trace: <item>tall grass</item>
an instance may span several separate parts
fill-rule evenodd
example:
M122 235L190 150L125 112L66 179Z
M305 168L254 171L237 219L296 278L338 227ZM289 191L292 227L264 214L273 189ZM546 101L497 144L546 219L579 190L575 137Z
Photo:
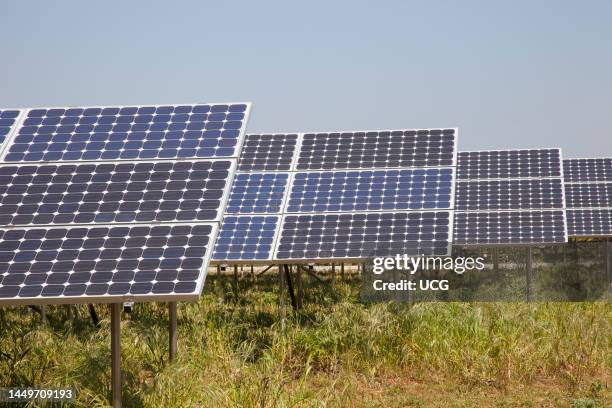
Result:
M179 356L173 364L167 362L167 316L165 304L138 304L131 315L122 317L122 361L125 405L155 407L212 406L475 406L491 400L491 406L507 400L511 404L537 403L539 390L550 393L551 406L590 403L603 406L608 402L612 363L612 306L608 303L474 303L362 304L357 301L358 282L337 283L338 298L315 282L306 282L305 308L299 313L288 313L284 333L279 322L275 278L240 281L240 298L236 304L225 278L209 278L201 302L179 304ZM79 389L75 406L107 406L110 399L110 351L108 314L105 307L99 307L103 326L98 330L88 322L85 307L73 321L67 321L62 308L50 308L46 326L40 326L38 317L24 308L0 309L0 386L71 386ZM455 398L436 405L436 392L441 400Z

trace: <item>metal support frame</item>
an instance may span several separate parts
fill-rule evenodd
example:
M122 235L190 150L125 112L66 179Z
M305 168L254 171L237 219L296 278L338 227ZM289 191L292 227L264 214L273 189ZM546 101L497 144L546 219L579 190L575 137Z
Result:
M296 267L296 275L297 297L297 302L296 300L298 310L303 308L303 286L302 273L302 269L298 267Z
M612 240L608 239L607 239L604 245L604 255L605 269L607 280L607 287L608 291L612 291L612 272L610 256L610 252L612 252Z
M95 327L99 328L100 327L99 318L93 304L89 304L87 305L90 316Z
M169 322L169 361L171 362L175 360L177 352L177 302L168 302Z
M122 406L121 389L121 367L120 369L121 354L120 335L121 311L122 303L113 303L111 306L111 355L112 363L111 367L112 387L112 404L113 408L119 408Z
M41 320L41 324L45 325L47 321L46 314L46 305L41 305L40 308Z
M527 246L526 269L526 275L527 297L527 302L531 302L533 297L532 290L533 277L532 262L532 246Z
M341 280L343 281L347 280L345 278L345 264L343 263L341 263L341 271L340 269L341 276Z
M238 291L239 293L238 284L238 266L236 265L234 265L233 278L233 284L234 298L234 302L237 303L238 303Z
M66 312L66 316L67 320L72 320L73 318L73 306L71 305L65 305L64 307Z
M268 271L276 265L273 264L268 266L265 269L257 273L257 276L261 276L263 274Z
M279 316L281 327L281 331L285 332L286 322L286 305L285 280L281 266L279 264L278 271L279 295Z
M295 295L290 271L291 271L291 266L285 264L284 266L285 276L292 306L294 310L297 310L297 306L296 297Z
M333 262L331 265L331 280L332 284L335 284L336 282L336 276L335 265Z

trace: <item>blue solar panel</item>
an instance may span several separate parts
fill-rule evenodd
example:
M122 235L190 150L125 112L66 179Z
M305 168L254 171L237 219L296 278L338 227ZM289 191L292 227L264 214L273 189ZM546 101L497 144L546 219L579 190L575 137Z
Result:
M453 170L449 168L433 169L399 170L316 172L303 172L295 174L286 212L315 212L401 210L441 209L451 208L451 199L453 187Z
M0 147L6 139L14 125L20 113L20 110L0 110Z
M238 169L241 171L287 171L291 170L294 153L297 144L298 134L250 134L246 136L241 153Z
M72 302L92 301L94 297L101 302L120 301L124 298L153 300L157 296L164 299L194 299L199 296L210 252L210 244L217 226L213 224L194 225L163 225L66 227L0 230L0 304L29 304L47 301L52 298L56 301Z
M276 213L281 212L285 189L288 182L289 173L242 173L235 176L231 194L226 209L226 213Z
M266 260L270 259L272 253L279 216L226 216L223 221L221 229L219 233L213 256L213 260L229 261L244 260L242 261Z
M568 235L573 236L585 236L589 237L606 236L612 236L612 208L582 209L569 209L568 207L567 213Z
M462 152L457 153L457 180L498 178L502 179L515 178L561 177L561 154L560 149L533 149L529 150L478 151Z
M249 109L249 104L228 104L124 107L35 109L28 111L26 118L4 158L7 162L107 160L161 159L209 157L234 157L238 155L241 144L240 136L245 127Z
M140 162L62 164L8 165L0 167L0 225L42 225L84 223L145 222L176 221L212 221L220 219L222 212L221 205L233 167L230 160L214 160L216 161Z
M569 159L563 160L563 164L564 178L566 183L573 182L612 182L612 158L584 158L582 159Z

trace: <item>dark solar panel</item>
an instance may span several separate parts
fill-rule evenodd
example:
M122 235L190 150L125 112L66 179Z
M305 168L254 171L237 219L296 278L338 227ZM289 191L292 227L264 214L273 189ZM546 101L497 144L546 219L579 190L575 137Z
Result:
M453 181L453 168L431 169L346 171L328 172L299 172L295 174L286 212L316 212L401 210L444 209L451 208L451 201Z
M226 261L241 260L266 260L271 259L279 217L280 216L226 216L223 221L216 244L213 256L214 260Z
M280 235L280 239L276 252L276 259L310 259L361 258L379 256L393 256L397 254L420 255L447 255L449 251L450 211L445 211L431 212L369 213L290 215L284 216Z
M582 159L569 159L563 160L563 164L564 178L566 182L612 182L612 158L586 158Z
M0 110L0 147L7 138L16 122L19 116L20 112L19 110Z
M250 134L246 136L240 157L238 170L242 171L286 171L291 170L293 158L298 138L298 134Z
M323 133L310 133L304 134L297 162L296 170L317 170L406 167L442 167L455 165L456 129L431 129L429 130L411 130Z
M468 179L509 178L528 178L561 177L561 155L559 149L533 149L529 150L489 151L457 152L457 180Z
M226 213L277 213L282 211L282 206L286 188L289 177L289 173L241 173L236 175L233 185L231 194L226 209Z
M599 236L612 236L612 208L588 209L569 209L568 207L567 213L568 235L573 236L590 236L594 237Z
M33 109L28 111L26 118L4 158L7 162L120 160L194 158L198 157L234 157L239 153L241 136L246 123L249 108L249 104L208 104L202 105L148 106L118 107Z
M455 194L455 210L460 211L497 210L515 210L563 208L563 188L561 178L555 179L526 179L504 180L484 180L458 181Z
M214 161L149 162L82 164L56 164L9 166L0 166L0 225L12 225L133 222L198 221L219 220L222 215L222 201L229 177L234 168L230 160Z
M567 183L565 186L565 191L566 203L568 208L587 208L608 207L612 207L612 182L610 183L581 183L573 184Z
M567 242L564 210L555 210L551 211L512 211L478 212L455 212L454 244L460 245L477 244L481 245L494 244L518 244L541 243L560 243Z
M208 263L210 240L214 235L215 225L152 225L104 227L100 226L21 229L0 230L0 303L13 304L48 298L66 302L73 301L79 303L79 298L86 297L90 302L94 298L102 302L127 298L152 300L158 295L165 298L194 299L200 294L204 266Z

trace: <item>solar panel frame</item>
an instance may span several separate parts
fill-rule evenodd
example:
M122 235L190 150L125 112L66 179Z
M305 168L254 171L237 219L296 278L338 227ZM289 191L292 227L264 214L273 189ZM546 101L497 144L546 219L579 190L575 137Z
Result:
M458 216L454 218L456 223L463 214L496 213L520 212L527 213L541 213L561 210L563 218L564 236L564 242L568 242L568 226L566 210L566 195L564 179L564 172L562 148L545 148L519 149L474 150L457 152L457 169L456 186L461 182L476 182L537 180L553 180L560 179L561 191L562 207L558 208L515 209L485 210L477 210L471 211L454 209ZM536 175L522 176L490 177L488 176L480 178L476 177L466 177L460 178L460 169L459 154L464 153L516 152L527 151L536 151L538 150L553 152L557 151L559 160L559 174L540 176ZM463 242L454 244L461 247L478 246L516 246L535 245L539 244L538 242L496 243ZM453 237L454 242L458 241L454 235ZM459 229L455 227L455 232ZM551 243L560 243L558 242L548 242Z
M54 160L35 160L27 161L21 160L7 161L6 157L10 152L10 147L13 146L15 140L19 135L20 130L31 111L41 110L64 109L62 110L75 109L100 109L151 108L189 106L195 106L208 105L212 106L227 105L245 105L244 117L237 138L237 142L233 149L233 155L217 156L170 157L137 158L111 158L102 160L109 161L161 160L220 159L226 159L233 158L238 159L243 145L246 133L246 129L252 108L252 102L200 102L202 103L160 104L126 105L113 105L103 106L99 105L83 106L62 106L25 108L21 110L21 119L18 126L13 129L11 138L5 142L5 146L0 152L0 163L19 163L23 162L32 163L44 163L61 162L65 163L78 162L88 162L97 161L100 159Z
M209 226L211 229L205 255L202 259L202 265L199 270L197 283L194 291L190 293L174 294L155 294L133 295L99 295L65 296L44 297L39 295L35 297L22 297L4 298L0 297L0 306L39 305L50 305L73 304L96 303L146 302L152 302L191 301L198 300L202 292L211 258L214 248L219 227L217 222L209 222L205 223L163 223L135 224L136 227L143 227L147 226L152 227L164 226L168 227L181 226ZM95 224L96 225L45 226L10 228L0 228L4 230L22 230L26 231L35 230L43 230L81 228L85 227L98 228L110 228L119 227L119 225Z

